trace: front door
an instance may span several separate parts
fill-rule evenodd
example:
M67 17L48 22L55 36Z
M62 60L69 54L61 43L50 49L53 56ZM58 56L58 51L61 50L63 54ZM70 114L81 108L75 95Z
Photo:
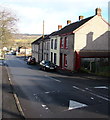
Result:
M60 53L60 66L62 69L62 53Z

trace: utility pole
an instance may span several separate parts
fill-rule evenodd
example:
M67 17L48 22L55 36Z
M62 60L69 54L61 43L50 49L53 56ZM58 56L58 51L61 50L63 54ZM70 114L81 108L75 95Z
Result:
M43 44L44 40L44 19L43 21L43 28L42 41L42 61L43 59L43 55L44 43Z
M44 38L44 19L43 22L43 33L42 37Z

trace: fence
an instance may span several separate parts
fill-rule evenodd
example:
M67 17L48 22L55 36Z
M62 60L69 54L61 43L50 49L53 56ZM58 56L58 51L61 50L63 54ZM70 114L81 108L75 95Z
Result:
M85 70L89 71L93 73L98 73L101 74L99 73L105 74L109 74L110 72L110 58L81 58L81 68L83 68Z

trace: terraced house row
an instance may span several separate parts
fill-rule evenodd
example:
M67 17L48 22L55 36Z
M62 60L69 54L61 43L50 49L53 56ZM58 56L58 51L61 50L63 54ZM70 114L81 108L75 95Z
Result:
M73 23L72 24L70 20L67 20L67 25L64 27L61 26L63 25L58 25L58 30L48 35L43 36L36 40L32 43L32 56L35 57L37 62L39 62L42 60L47 60L51 61L62 68L63 69L71 70L72 71L80 69L81 66L91 69L92 62L97 61L104 61L108 62L109 60L110 54L110 49L109 45L110 39L109 34L110 36L109 28L110 26L108 22L103 19L101 12L102 12L100 8L96 8L95 11L95 15L91 16L87 18L84 18L84 16L79 16L79 20Z

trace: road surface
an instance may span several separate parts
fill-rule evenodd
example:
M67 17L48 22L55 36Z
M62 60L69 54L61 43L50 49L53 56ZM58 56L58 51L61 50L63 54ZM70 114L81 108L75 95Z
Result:
M11 81L13 82L14 88L19 99L22 110L25 116L25 118L108 118L109 110L108 111L110 100L110 98L108 93L109 91L109 87L110 87L107 81L101 80L88 79L83 77L75 76L68 76L59 74L56 72L46 72L39 69L39 66L27 65L26 62L21 59L20 59L15 56L11 55L7 55L6 57L6 61L5 61L8 66L8 70L10 77Z

